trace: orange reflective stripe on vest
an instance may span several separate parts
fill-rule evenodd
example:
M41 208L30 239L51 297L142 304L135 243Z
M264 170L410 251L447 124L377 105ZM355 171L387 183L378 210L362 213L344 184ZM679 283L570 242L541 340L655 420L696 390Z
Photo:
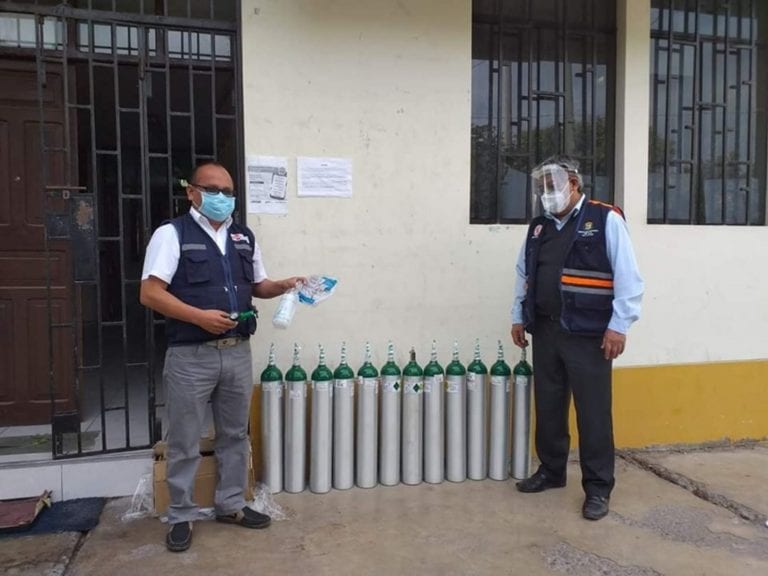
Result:
M565 274L561 276L562 284L588 287L613 289L613 280L607 279L580 277Z

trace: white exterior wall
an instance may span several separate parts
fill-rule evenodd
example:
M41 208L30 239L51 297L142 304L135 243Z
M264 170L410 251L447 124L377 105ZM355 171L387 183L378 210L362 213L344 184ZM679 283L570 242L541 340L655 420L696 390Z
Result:
M652 225L646 224L648 165L650 0L619 0L617 45L619 85L617 92L617 180L624 193L617 192L616 201L624 206L646 286L642 318L631 331L628 351L623 363L650 365L768 358L768 289L768 272L766 250L768 246L768 227Z
M254 349L257 371L263 366L269 342L277 343L281 368L289 364L292 341L303 345L303 365L308 369L316 364L316 344L325 344L331 365L337 362L340 341L347 340L353 368L359 365L365 340L372 341L376 365L383 363L386 341L393 339L402 363L410 346L415 346L423 365L432 339L438 339L441 362L447 363L454 338L460 341L463 362L468 362L475 338L480 338L486 363L493 362L497 338L503 339L509 360L518 359L508 335L515 260L527 227L469 225L471 58L471 0L243 0L243 50L246 153L289 157L289 216L249 215L248 221L262 248L270 277L319 273L339 278L337 293L314 310L301 305L288 331L274 330L270 319L278 300L260 303L261 322ZM763 254L768 228L646 225L647 180L649 0L619 0L617 140L617 202L624 205L647 288L642 320L631 330L628 349L617 366L758 358L766 357L764 327L768 326L768 271ZM299 156L351 157L353 161L353 199L296 198L295 158Z

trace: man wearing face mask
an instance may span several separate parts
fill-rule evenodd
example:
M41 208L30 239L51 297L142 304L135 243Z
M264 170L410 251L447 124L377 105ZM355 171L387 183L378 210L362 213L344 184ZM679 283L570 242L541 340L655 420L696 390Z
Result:
M583 518L596 521L608 514L610 494L614 486L614 449L612 419L612 361L623 352L628 329L639 317L643 287L623 214L619 208L585 198L581 190L582 183L577 163L566 157L553 157L536 167L532 174L535 206L540 203L544 213L533 219L516 265L515 297L512 312L512 340L518 347L527 347L526 331L533 335L533 357L536 425L535 442L540 466L532 476L517 483L517 489L527 494L565 486L569 446L568 413L572 393L576 410L582 483L586 496L582 509Z
M259 248L250 229L234 223L231 216L235 206L232 178L223 166L215 162L204 162L193 171L186 189L192 207L188 213L162 225L153 234L146 252L140 294L141 303L166 317L167 350L163 375L166 392L167 441L167 480L170 497L166 543L168 550L179 552L188 549L192 540L192 523L199 513L193 498L194 479L199 461L199 446L207 403L211 400L214 421L218 479L215 496L216 520L251 528L266 528L271 518L248 508L244 500L249 452L247 428L250 399L253 381L249 338L256 330L255 312L251 304L252 297L271 298L284 294L304 278L293 277L275 281L267 277ZM249 312L242 321L237 317L244 312Z

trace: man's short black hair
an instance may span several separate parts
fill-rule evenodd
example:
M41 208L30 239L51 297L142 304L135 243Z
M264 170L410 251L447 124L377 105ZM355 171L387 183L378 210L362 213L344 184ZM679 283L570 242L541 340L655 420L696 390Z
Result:
M226 167L222 164L215 160L205 160L196 165L190 176L189 181L190 183L195 184L197 175L199 170L207 166L214 166L228 171Z

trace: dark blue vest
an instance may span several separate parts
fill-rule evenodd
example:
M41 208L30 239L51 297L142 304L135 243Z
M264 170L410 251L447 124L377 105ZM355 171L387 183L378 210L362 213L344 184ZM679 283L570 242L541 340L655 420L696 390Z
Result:
M607 253L605 235L608 212L615 211L623 217L620 208L592 200L585 200L577 216L577 222L561 268L559 286L561 301L560 323L562 327L572 333L588 335L603 335L612 317L613 291L613 273ZM553 222L540 215L531 222L528 232L525 257L527 280L527 289L523 307L523 319L527 332L534 333L536 316L535 303L538 256L541 245L540 239L545 226L554 226Z
M232 223L227 231L227 246L226 255L222 255L214 240L196 223L189 213L169 221L176 229L180 245L180 257L177 270L168 288L169 292L187 304L202 309L215 309L227 312L241 312L253 309L251 304L253 275L254 236L248 228ZM214 335L194 324L166 318L166 334L169 346L199 343L211 340L235 336L247 338L256 331L256 322L254 318L239 323L235 329L222 335Z

